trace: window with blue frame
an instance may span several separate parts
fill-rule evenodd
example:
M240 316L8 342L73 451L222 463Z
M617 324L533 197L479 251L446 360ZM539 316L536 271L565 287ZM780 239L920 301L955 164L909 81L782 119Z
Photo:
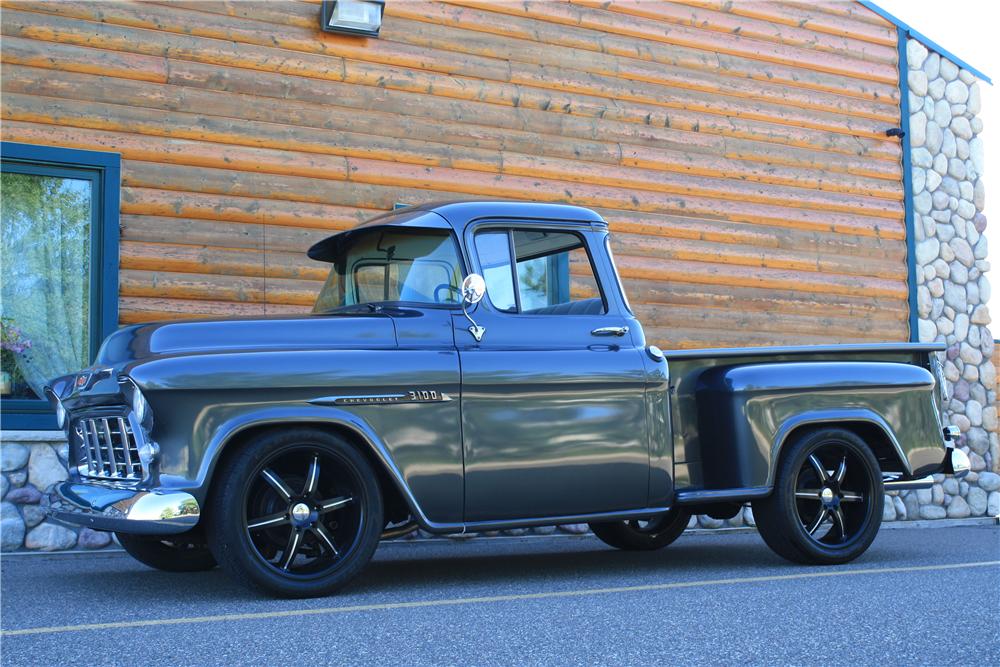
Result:
M0 409L3 429L56 429L55 417L42 397L44 385L52 378L90 365L103 339L117 327L118 233L120 158L118 154L3 142L0 146L0 353Z

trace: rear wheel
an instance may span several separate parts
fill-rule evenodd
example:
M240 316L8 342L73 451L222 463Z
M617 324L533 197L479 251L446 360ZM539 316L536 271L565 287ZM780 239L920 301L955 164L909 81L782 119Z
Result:
M678 538L687 526L691 516L689 512L676 508L667 513L647 519L611 522L591 523L590 527L596 536L610 546L625 550L654 550L662 548L670 544Z
M170 572L192 572L210 570L217 566L216 560L202 540L187 539L182 535L169 538L155 537L116 533L117 539L128 554L140 562L152 568Z
M383 505L375 473L361 452L337 435L310 429L272 431L254 439L216 473L220 484L212 495L209 517L209 545L222 567L242 583L280 597L312 597L330 594L346 585L368 563L378 543L383 523Z
M880 468L870 448L854 433L840 428L826 428L804 433L788 446L778 467L774 490L770 496L753 502L753 508L758 530L769 547L784 558L800 563L835 564L851 561L865 552L874 539L880 526L884 502Z

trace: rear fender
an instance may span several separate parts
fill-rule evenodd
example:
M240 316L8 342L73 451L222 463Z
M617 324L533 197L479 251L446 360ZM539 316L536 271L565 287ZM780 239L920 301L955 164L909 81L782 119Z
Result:
M781 450L795 429L809 425L859 424L886 438L893 456L899 458L899 469L908 476L926 464L939 464L944 454L940 420L934 398L934 378L927 369L911 364L888 362L849 362L820 361L723 366L710 369L699 378L696 393L699 437L706 490L772 487Z

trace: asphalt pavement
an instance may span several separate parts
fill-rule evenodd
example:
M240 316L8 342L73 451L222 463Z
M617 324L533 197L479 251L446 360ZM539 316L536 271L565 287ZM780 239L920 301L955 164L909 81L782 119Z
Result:
M404 665L619 664L1000 665L1000 528L976 526L882 530L869 552L853 563L832 567L792 566L771 553L755 532L684 535L665 551L630 554L609 549L593 537L564 536L384 543L363 575L345 592L328 598L294 601L258 597L231 582L223 573L169 574L150 570L121 553L5 557L0 563L0 664L5 665L256 665L381 664Z

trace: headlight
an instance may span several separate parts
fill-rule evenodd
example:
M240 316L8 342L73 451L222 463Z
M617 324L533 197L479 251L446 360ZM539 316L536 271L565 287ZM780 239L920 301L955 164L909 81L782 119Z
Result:
M55 409L58 428L61 430L65 429L67 416L67 412L61 401L57 400L56 409Z
M134 386L131 402L131 408L137 419L141 423L145 423L147 417L151 411L148 403L139 389Z
M119 381L122 392L128 401L130 408L136 419L143 427L147 431L151 430L152 412L151 407L136 383L130 378L124 375L119 377Z

